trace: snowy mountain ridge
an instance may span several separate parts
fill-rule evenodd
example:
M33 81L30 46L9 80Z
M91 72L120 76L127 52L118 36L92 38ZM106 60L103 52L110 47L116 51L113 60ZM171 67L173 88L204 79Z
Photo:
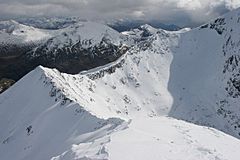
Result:
M104 25L92 22L79 22L58 30L42 30L20 24L16 22L7 21L5 27L9 29L8 23L10 23L10 28L14 23L14 26L22 26L20 27L12 27L14 28L11 34L5 32L3 28L3 33L9 37L10 37L10 41L2 36L3 43L0 46L1 50L0 55L0 79L5 78L12 79L16 81L21 78L39 65L51 68L56 68L63 72L74 74L78 73L83 70L91 69L98 66L107 64L116 60L128 50L128 43L125 36L110 28ZM42 40L38 41L29 40L35 38L37 37ZM43 38L45 31L50 36ZM38 35L38 31L44 31L39 37ZM19 31L22 34L12 34ZM24 27L27 31L22 31ZM28 42L25 41L27 37Z
M122 120L115 118L103 119L94 115L86 110L81 104L77 103L70 99L67 90L69 88L61 88L62 82L60 78L61 74L57 71L38 67L27 76L18 82L12 89L20 91L24 89L22 84L31 82L27 89L29 93L22 94L18 92L6 92L6 94L1 97L1 103L8 104L1 108L1 117L4 119L18 119L18 121L12 121L8 124L5 124L4 121L0 122L5 130L1 134L1 139L5 137L2 143L5 146L1 146L1 158L7 159L11 156L13 160L17 158L21 159L27 159L34 156L33 150L38 153L40 159L45 159L54 153L55 154L63 151L63 149L67 149L71 143L78 141L80 143L83 139L85 143L96 139L102 134L104 135L113 132L116 127L125 126ZM17 151L12 155L7 152L11 146L7 145L16 142L20 145L15 146L21 148L21 144L28 139L32 139L28 142L24 144L25 147ZM6 98L9 94L14 94L21 102L17 104L20 107L14 108L9 110L8 106L11 106L13 102L9 102ZM64 122L51 128L51 125L46 125L43 123L53 121L52 125L58 121L64 121ZM67 132L59 132L57 136L55 131L72 126L73 128ZM35 94L34 98L32 97L30 101L27 101L28 97L37 89L39 94ZM65 136L64 145L57 144L60 147L53 147L57 143L62 142L58 141ZM37 151L39 146L43 145L47 143L49 147L44 147L43 151ZM56 137L51 139L52 143L47 139L44 138L40 140L43 134L48 137ZM41 106L36 108L33 110L29 109L36 104L37 103ZM47 100L46 100L47 97L53 97ZM43 102L38 103L40 99ZM57 112L57 116L53 115ZM24 130L20 129L24 126ZM22 151L26 152L22 155ZM33 143L38 144L33 146ZM55 148L54 151L50 148ZM79 128L77 131L75 127ZM19 136L23 138L16 138ZM97 132L92 134L91 132ZM52 79L54 75L54 80ZM48 132L44 131L48 130Z
M116 31L106 26L92 22L82 22L75 24L61 30L62 33L50 39L44 44L42 45L44 46L46 45L47 50L51 51L52 50L62 49L66 46L69 46L70 48L75 45L79 43L81 43L81 47L84 49L88 49L89 48L100 44L101 42L110 43L117 46L121 43L123 43L123 39L121 42L121 35ZM37 50L38 48L34 49Z
M94 69L85 71L74 75L62 73L55 69L49 69L42 67L37 68L23 78L0 96L0 127L5 129L0 134L0 158L8 160L12 159L23 160L33 159L38 160L80 160L87 159L91 160L98 159L169 159L173 160L177 158L183 160L187 159L212 160L238 160L239 156L237 149L240 145L239 135L240 131L239 98L239 68L238 61L240 45L238 35L240 35L239 23L240 15L240 8L230 13L196 29L173 32L155 29L148 25L143 26L136 30L124 33L133 46L116 61ZM8 153L9 149L14 149L15 154Z

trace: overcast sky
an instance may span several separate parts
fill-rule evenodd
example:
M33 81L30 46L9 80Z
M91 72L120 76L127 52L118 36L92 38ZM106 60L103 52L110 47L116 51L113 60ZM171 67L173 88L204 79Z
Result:
M171 23L176 24L182 26L192 26L200 24L238 7L240 7L240 0L0 0L0 19L4 19L31 16L29 17L40 16L78 16L86 19L95 20L105 20L126 18L131 19L139 19L158 20L164 23Z

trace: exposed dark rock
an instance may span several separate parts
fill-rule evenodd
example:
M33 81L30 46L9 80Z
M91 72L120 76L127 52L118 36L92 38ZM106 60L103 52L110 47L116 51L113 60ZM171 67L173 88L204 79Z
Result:
M15 83L15 81L10 79L1 79L0 82L0 95L2 93L10 87Z
M8 78L12 79L16 81L23 77L26 74L32 70L39 65L51 68L57 68L59 71L71 74L76 74L84 70L88 70L100 66L107 64L116 60L127 51L127 48L122 46L123 45L117 46L115 45L105 39L104 39L97 45L91 46L91 41L80 41L74 45L70 43L65 45L61 48L54 48L50 50L49 49L47 44L51 43L51 39L44 44L29 52L29 48L19 49L15 50L20 52L14 56L10 56L0 57L0 78ZM88 43L90 46L89 48L84 48L82 45Z

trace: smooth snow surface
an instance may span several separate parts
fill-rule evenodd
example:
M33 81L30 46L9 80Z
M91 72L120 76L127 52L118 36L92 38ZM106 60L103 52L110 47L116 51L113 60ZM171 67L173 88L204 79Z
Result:
M180 120L176 120L168 117L158 117L156 118L152 118L136 119L130 124L128 129L112 134L111 142L107 144L106 150L108 151L109 155L109 159L116 160L134 160L132 159L145 160L149 159L154 160L191 160L224 160L222 159L237 160L239 157L238 149L240 141L232 137L222 133L214 129L200 126L197 126Z

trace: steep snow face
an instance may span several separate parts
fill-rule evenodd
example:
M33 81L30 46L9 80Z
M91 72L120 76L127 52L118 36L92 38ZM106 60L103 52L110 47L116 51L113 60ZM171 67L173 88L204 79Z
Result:
M0 147L0 158L5 160L10 159L20 160L35 159L35 160L50 159L54 156L64 152L71 147L72 144L85 143L89 143L102 136L109 134L117 129L116 127L124 125L123 121L117 118L103 119L92 114L85 109L83 105L75 102L68 98L63 87L61 91L60 85L51 79L51 75L60 80L61 76L58 71L45 69L39 67L30 73L16 84L8 91L1 96L0 101L1 105L0 110L0 114L1 120L0 125L2 129L0 133L1 144ZM14 150L14 154L11 153L10 150ZM9 99L16 99L13 101Z
M123 66L118 69L112 74L107 74L102 78L96 80L96 87L95 92L107 98L106 100L101 100L106 104L103 106L108 106L113 111L122 116L133 117L142 115L143 116L150 116L163 115L167 114L172 104L172 98L170 94L167 89L168 82L169 76L169 69L172 58L172 56L168 47L171 43L173 45L177 43L178 36L174 34L169 34L163 33L161 34L157 34L149 40L139 42L138 45L128 52L125 58ZM101 76L102 72L96 72L89 75L90 78L93 77ZM154 44L162 45L161 50L155 51L158 46ZM107 91L102 94L102 90ZM96 101L96 105L100 102ZM97 97L96 100L100 100ZM107 71L107 69L103 69Z
M239 9L219 18L214 21L181 35L180 41L171 65L169 85L168 86L170 92L173 97L174 101L170 115L174 117L190 121L199 124L215 127L239 138L240 133L239 94L239 68L239 56L240 42L239 38L240 32L239 28L240 20L240 11Z

